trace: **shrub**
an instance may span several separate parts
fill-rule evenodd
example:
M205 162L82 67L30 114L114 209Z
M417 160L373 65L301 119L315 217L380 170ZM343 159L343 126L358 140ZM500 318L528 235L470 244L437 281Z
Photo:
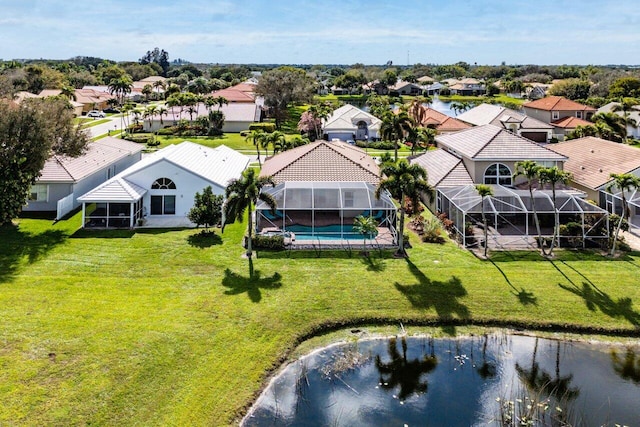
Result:
M176 131L177 130L173 127L167 127L160 129L155 133L158 135L168 136L169 135L174 135Z
M454 221L450 220L447 215L446 213L438 213L437 216L438 220L442 223L443 228L450 234L453 231Z
M450 96L451 94L451 90L448 88L442 88L441 90L440 88L439 94L443 96Z
M247 137L249 135L250 131L248 130L244 130L240 132L240 136L245 137Z
M436 243L441 244L445 242L446 240L442 234L441 223L437 218L433 217L429 217L423 221L422 226L423 231L421 237L422 241L428 243Z
M368 144L364 141L356 141L356 146L360 147L361 148L368 148L380 150L393 150L394 148L394 142L389 141L369 142Z
M124 137L124 139L137 143L144 143L148 144L151 141L153 141L153 136L151 135L135 135L129 134Z
M252 245L254 249L284 250L284 237L281 235L263 236L265 235L255 235L252 240Z
M267 133L271 133L275 131L276 130L275 125L274 123L262 122L264 123L253 123L249 125L249 131L257 130L261 130Z

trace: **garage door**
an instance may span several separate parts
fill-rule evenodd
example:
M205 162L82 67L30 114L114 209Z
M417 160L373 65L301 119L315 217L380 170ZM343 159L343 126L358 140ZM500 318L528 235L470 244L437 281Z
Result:
M536 142L547 142L547 133L545 132L522 132L521 135L522 136Z

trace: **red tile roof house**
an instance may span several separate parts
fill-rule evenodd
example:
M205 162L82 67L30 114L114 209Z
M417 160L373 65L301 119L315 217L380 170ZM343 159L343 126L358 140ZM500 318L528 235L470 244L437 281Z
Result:
M93 188L103 183L118 173L141 160L141 155L144 145L110 137L106 137L89 144L86 152L81 156L74 158L63 156L53 156L47 160L39 178L31 188L28 203L21 209L26 212L56 212L56 219L60 219L69 212L80 205L77 198Z
M247 130L252 123L261 121L262 117L262 109L257 104L253 103L238 102L234 103L231 102L220 107L214 105L211 110L219 110L224 114L225 118L223 126L223 132L232 133L238 133L242 131ZM196 104L196 110L192 115L184 108L178 106L169 108L165 114L161 115L157 113L143 120L143 128L145 132L154 132L164 127L172 126L180 120L194 121L201 116L208 116L209 112L209 108L203 103Z
M579 125L588 125L593 124L588 121L596 112L595 108L578 103L559 96L551 96L543 98L523 104L526 115L554 126L554 131L553 136L559 140L563 140L566 134L572 131Z
M441 133L448 133L460 131L471 127L470 125L456 118L451 117L436 110L430 108L426 108L424 118L420 124L425 127L434 129Z
M351 244L359 238L352 230L354 218L360 215L370 215L377 219L379 234L375 240L377 244L394 246L396 239L396 209L388 192L383 192L379 200L375 198L375 191L380 179L380 170L374 159L358 147L342 142L317 141L281 153L266 160L259 176L271 176L277 184L275 188L263 189L277 200L277 210L273 214L265 203L259 203L256 207L256 231L287 231L295 233L297 245L316 243L326 245ZM362 245L361 238L357 244Z
M564 169L573 175L571 185L587 194L587 198L598 202L601 207L605 208L610 212L621 213L621 196L616 190L613 195L608 193L607 188L612 181L610 174L630 173L640 177L640 150L634 147L594 137L586 137L567 141L553 145L553 150L569 158L564 165ZM632 205L630 223L635 234L640 234L640 195L633 192L625 195Z

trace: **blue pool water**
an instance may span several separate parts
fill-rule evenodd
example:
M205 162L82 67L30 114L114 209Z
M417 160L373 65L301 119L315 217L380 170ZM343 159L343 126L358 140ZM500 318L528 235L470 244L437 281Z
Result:
M352 225L332 225L320 227L316 227L312 231L312 227L299 225L286 226L286 230L295 233L296 240L326 240L347 239L354 240L363 239L363 235L354 231ZM374 236L368 236L365 238L370 239L375 238L375 234Z

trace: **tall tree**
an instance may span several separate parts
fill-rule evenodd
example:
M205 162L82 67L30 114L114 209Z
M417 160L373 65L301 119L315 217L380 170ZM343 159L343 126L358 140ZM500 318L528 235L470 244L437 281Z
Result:
M223 205L223 216L222 231L224 231L225 225L238 221L242 222L246 211L248 219L248 228L246 256L250 259L252 256L252 239L253 229L252 210L259 200L265 202L271 209L274 214L277 207L277 201L268 193L261 191L265 186L276 186L272 177L257 177L255 169L251 168L244 171L241 178L232 180L228 185L225 192L225 201Z
M555 166L548 168L541 168L539 171L539 179L542 184L547 183L551 185L552 191L552 199L554 210L554 232L548 254L552 255L554 247L557 241L559 244L559 231L560 225L559 210L557 206L556 193L556 188L558 184L567 184L572 177L571 173L560 169Z
M640 188L640 178L630 173L618 174L613 173L609 176L614 180L607 186L607 191L613 195L615 190L619 190L622 202L622 214L617 224L610 254L613 258L615 254L616 244L623 222L629 217L629 208L626 193Z
M363 252L367 257L369 254L366 247L367 238L371 238L376 235L378 228L378 224L375 218L369 215L370 216L359 215L354 218L353 229L356 232L362 235L363 239Z
M48 99L31 99L23 101L19 106L5 100L0 100L0 225L10 224L12 219L16 217L27 200L28 191L39 176L46 160L53 154L76 156L83 152L88 142L88 135L73 123L73 115L67 100L56 98Z
M112 95L116 96L119 100L120 105L124 105L124 96L132 92L133 82L127 74L118 78L110 80L108 86L109 91Z
M386 114L382 120L382 124L380 129L382 137L390 141L394 141L394 161L398 161L398 142L401 141L408 129L413 125L412 121L405 111L397 114Z
M624 117L614 113L607 113L601 112L592 116L591 120L595 123L596 128L599 134L604 138L618 142L622 142L626 141L627 135L627 122Z
M298 102L310 102L313 98L315 91L315 83L314 79L307 75L304 70L288 66L285 66L264 72L255 88L255 93L264 98L265 105L272 108L277 128L280 129L282 122L287 117L287 108L291 103Z
M534 180L538 178L541 166L534 161L530 160L524 160L515 163L516 171L514 175L514 179L519 176L526 177L528 189L530 194L531 205L533 210L534 218L538 239L542 254L545 255L544 243L543 244L540 226L536 208L535 199L533 193L533 188Z
M261 164L260 149L262 148L264 141L264 137L267 135L261 130L253 130L245 139L245 141L252 141L253 145L256 147L257 157L260 166L261 168Z
M422 193L431 199L434 197L434 189L427 182L427 173L423 168L415 164L411 165L404 158L394 163L384 164L381 173L384 178L380 182L375 192L375 196L378 200L385 189L400 203L400 219L398 229L398 249L396 253L397 256L408 257L407 253L404 247L404 233L405 211L406 198L410 200L413 206L418 206Z
M484 257L487 258L488 238L488 225L485 212L485 204L486 198L493 195L493 190L490 186L483 184L476 185L476 190L481 197L481 209L483 225L484 233Z
M631 118L629 113L632 111L640 111L640 101L635 98L624 97L620 102L613 105L611 109L612 112L622 112L626 127L627 126L636 127L638 122L632 118ZM624 142L627 143L627 132L625 132L625 138Z

